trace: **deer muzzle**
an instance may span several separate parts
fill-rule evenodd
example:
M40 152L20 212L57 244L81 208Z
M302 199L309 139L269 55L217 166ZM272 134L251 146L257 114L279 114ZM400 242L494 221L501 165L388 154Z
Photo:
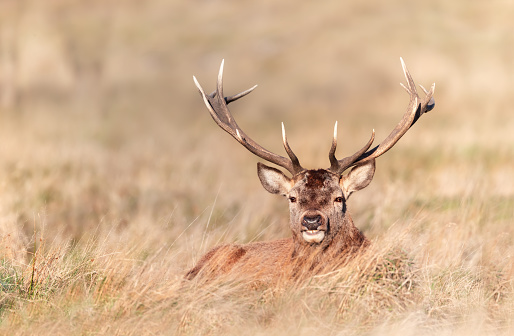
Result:
M308 243L319 243L325 238L325 234L327 229L327 220L325 215L319 211L314 211L306 211L301 217L301 230L303 239Z

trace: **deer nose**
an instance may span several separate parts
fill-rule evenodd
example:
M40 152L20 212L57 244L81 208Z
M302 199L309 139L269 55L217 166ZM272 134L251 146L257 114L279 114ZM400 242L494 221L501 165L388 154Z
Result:
M309 230L316 230L322 223L322 218L320 215L316 215L314 216L304 216L302 220L302 225L306 227L308 231Z

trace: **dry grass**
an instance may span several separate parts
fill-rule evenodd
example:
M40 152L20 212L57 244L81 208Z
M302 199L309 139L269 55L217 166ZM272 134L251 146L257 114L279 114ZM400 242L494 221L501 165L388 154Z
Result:
M513 254L514 184L513 53L514 6L504 1L358 2L231 1L103 1L21 0L0 2L0 90L3 106L0 117L0 333L12 335L155 334L362 335L511 335L514 331L514 265ZM397 83L402 80L398 57L403 55L415 80L424 86L436 81L436 109L420 121L392 151L379 160L374 182L351 198L349 207L355 222L373 241L373 249L339 271L296 284L250 288L243 279L221 279L211 284L184 283L181 276L205 251L219 243L277 239L289 235L287 204L264 191L255 175L255 159L213 124L196 92L191 77L194 73L208 91L213 87L220 60L226 58L226 93L234 92L258 83L260 88L232 108L241 126L265 147L281 153L279 121L285 121L291 145L307 167L327 166L332 124L339 119L340 153L349 153L365 143L373 127L381 140L400 118L408 98Z

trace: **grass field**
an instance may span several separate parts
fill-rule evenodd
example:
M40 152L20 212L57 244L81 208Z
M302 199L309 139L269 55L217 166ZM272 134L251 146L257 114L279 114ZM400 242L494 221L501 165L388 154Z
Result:
M514 5L507 1L345 1L305 2L288 1L128 1L19 0L0 3L0 178L0 335L83 335L226 334L285 335L511 335L514 331L514 54ZM379 159L372 185L352 196L348 206L355 223L373 242L371 250L337 272L313 278L304 283L249 288L242 279L223 279L207 284L182 282L183 273L216 244L276 239L289 236L287 201L265 192L256 176L256 159L213 123L193 84L194 74L207 91L213 90L220 61L225 58L225 94L233 94L259 83L255 92L230 107L240 126L261 145L283 155L279 122L285 122L289 142L305 167L327 167L333 122L339 121L339 157L352 153L366 142L373 128L380 142L402 117L409 97L397 83L404 81L398 57L402 56L416 82L427 87L436 82L436 109L423 117L391 151Z

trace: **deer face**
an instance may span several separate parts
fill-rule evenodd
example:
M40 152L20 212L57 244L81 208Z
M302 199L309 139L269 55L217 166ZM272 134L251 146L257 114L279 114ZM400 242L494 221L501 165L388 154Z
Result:
M295 241L305 244L329 244L345 224L346 208L346 201L353 192L364 188L371 182L375 169L375 163L373 159L364 165L354 167L349 174L342 177L328 170L323 169L303 171L292 178L285 176L280 170L258 163L258 174L263 186L268 192L285 196L289 200L290 216L290 225Z

